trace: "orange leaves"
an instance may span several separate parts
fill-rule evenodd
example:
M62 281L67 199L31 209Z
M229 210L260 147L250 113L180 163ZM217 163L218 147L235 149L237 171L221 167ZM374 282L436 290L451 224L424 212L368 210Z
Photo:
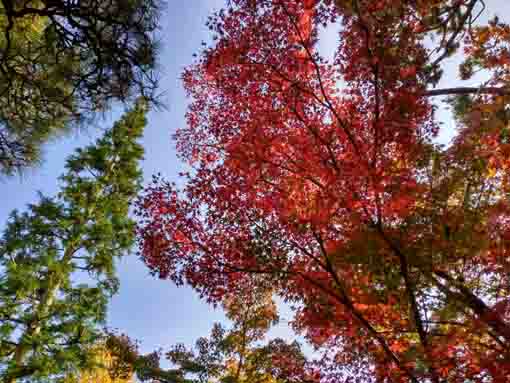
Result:
M319 0L303 0L304 9L307 10L312 10L316 5L318 1Z
M296 43L301 45L308 46L311 36L313 28L313 19L315 12L315 6L317 2L316 0L303 0L303 9L299 11L298 19L296 24L291 25L292 29L292 43ZM288 9L285 11L288 12Z
M365 312L371 306L364 304L360 303L356 303L355 305L354 303L354 308L359 311L361 312Z
M471 67L470 71L472 71L472 67L493 71L492 84L500 84L505 87L509 79L508 74L508 69L510 66L510 26L498 20L493 20L486 26L482 26L475 28L466 42L465 52L467 53L468 58L465 62L464 67L467 65Z
M390 348L393 352L397 353L400 353L406 350L409 346L406 342L399 340L392 342L391 346L390 344Z
M292 25L292 30L290 38L290 41L298 47L294 54L294 57L296 61L297 72L308 73L314 68L311 62L312 47L310 41L313 32L314 24L315 5L316 1L308 0L303 3L304 8L299 15L297 23Z
M299 20L298 27L300 36L300 40L304 42L308 41L310 38L312 31L312 25L313 9L305 9Z

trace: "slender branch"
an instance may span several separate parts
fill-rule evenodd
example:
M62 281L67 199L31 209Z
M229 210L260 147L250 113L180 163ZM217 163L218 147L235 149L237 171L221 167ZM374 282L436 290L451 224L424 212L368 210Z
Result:
M389 347L384 336L375 329L372 325L354 306L354 304L347 294L343 285L334 269L333 265L327 254L322 238L316 233L313 234L320 246L322 255L325 259L327 267L325 270L331 275L335 283L340 290L341 295L336 294L331 292L320 284L314 283L314 285L338 300L342 304L349 309L352 314L379 344L390 359L392 361L408 376L411 382L418 383L417 379L414 375L412 371L407 368L393 351ZM305 278L305 275L301 274L301 277ZM310 281L310 279L306 277L306 280Z
M416 378L411 370L405 366L395 353L391 350L382 334L378 332L366 318L354 306L354 304L347 295L340 280L336 274L328 257L326 255L325 260L327 264L325 269L333 278L335 283L339 290L340 294L328 288L314 279L307 276L307 275L296 270L290 271L280 269L277 271L293 277L297 276L301 278L338 301L338 302L346 307L368 332L383 349L390 361L394 363L402 372L408 376L409 380L413 383L419 383L418 379ZM201 243L194 241L192 242L199 247L205 253L211 256L220 267L234 272L262 274L273 274L274 270L270 268L266 269L250 269L229 264L222 261L216 257L214 253ZM321 252L326 251L320 241L321 248Z
M502 87L458 87L454 88L449 88L429 90L424 92L422 96L429 97L437 96L454 95L458 95L481 94L490 94L503 96L504 95L510 95L510 89Z
M454 31L448 40L444 45L444 49L441 55L432 63L431 67L437 67L444 59L448 57L455 45L455 41L459 35L464 29L465 25L472 13L475 6L479 0L473 0L467 5L467 9L466 11L459 21L457 29Z
M279 3L292 24L299 38L300 42L315 70L319 86L320 92L325 101L321 101L316 95L314 95L319 101L319 102L327 107L333 115L346 135L349 141L360 159L364 158L352 132L347 126L347 124L341 117L331 101L326 91L321 73L321 69L304 38L298 25L283 2Z
M393 243L386 235L380 222L376 225L380 235L390 247L399 259L400 265L400 273L404 281L406 293L407 294L410 306L410 310L419 336L420 342L423 347L425 355L430 365L429 371L433 382L435 383L439 383L440 379L433 365L433 357L431 356L430 347L422 318L419 309L417 300L415 294L415 290L409 274L410 269L406 254L403 253L398 246Z

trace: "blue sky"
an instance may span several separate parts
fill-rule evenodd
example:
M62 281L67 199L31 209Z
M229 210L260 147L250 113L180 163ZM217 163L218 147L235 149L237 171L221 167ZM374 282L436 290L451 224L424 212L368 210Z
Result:
M191 344L200 336L207 335L214 321L224 320L222 313L201 302L189 288L183 287L177 288L172 283L151 277L143 264L133 255L122 260L118 269L121 281L120 293L114 297L110 307L109 325L120 330L141 341L143 351L151 351L160 347L166 348L177 342ZM210 39L209 33L205 25L207 15L224 4L224 0L168 0L168 7L161 20L161 38L163 46L161 61L163 76L161 86L168 109L151 113L143 142L146 152L143 168L146 181L150 179L152 174L160 172L169 179L176 180L176 176L182 166L176 158L171 136L174 131L183 125L187 102L179 79L183 68L192 61L192 54L199 50L201 41ZM0 228L13 208L23 209L26 204L37 200L37 190L52 196L57 190L57 178L63 171L65 159L76 148L88 144L101 134L101 129L92 126L87 130L76 132L47 146L44 164L29 171L22 177L1 180L2 200L0 207ZM510 14L510 0L487 0L489 9L496 10L502 16ZM336 37L334 31L325 35L321 47L325 51L334 44ZM121 110L115 110L106 116L105 121L98 123L99 127L108 127L115 118L119 116ZM443 112L446 128L450 135L454 131L448 114ZM276 332L279 336L289 334L284 323ZM448 69L453 70L455 63Z

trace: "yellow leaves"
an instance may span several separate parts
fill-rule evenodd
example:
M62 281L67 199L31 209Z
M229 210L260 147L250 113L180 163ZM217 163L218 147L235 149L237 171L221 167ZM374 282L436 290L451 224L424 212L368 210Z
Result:
M239 364L238 361L233 358L229 358L231 359L226 360L225 365L224 367L226 371L230 372L231 374L236 372L235 371L238 369Z
M432 155L432 177L436 178L437 177L441 174L441 157L439 153L435 151Z
M353 14L355 9L354 8L353 1L351 0L336 0L335 3L338 8L342 10L342 12L348 15Z
M494 167L489 167L487 171L487 178L494 178L497 174L497 169Z
M459 193L452 193L449 197L447 201L447 206L451 208L456 207L460 207L462 204L464 200L464 199L462 194L458 192Z
M44 17L36 15L30 15L20 18L16 18L11 31L11 44L14 44L18 46L23 46L28 42L33 43L40 39L49 21L48 17ZM0 3L0 28L4 30L8 27L8 21L3 11L3 5ZM41 5L40 2L33 2L31 7L37 8ZM0 36L0 44L5 40L4 32Z
M115 358L108 349L105 344L98 344L90 350L94 364L94 367L81 371L76 375L71 375L65 378L64 383L88 383L92 382L97 383L135 383L133 378L134 374L132 370L127 372L126 376L117 377L113 376L112 370L114 369L115 363Z

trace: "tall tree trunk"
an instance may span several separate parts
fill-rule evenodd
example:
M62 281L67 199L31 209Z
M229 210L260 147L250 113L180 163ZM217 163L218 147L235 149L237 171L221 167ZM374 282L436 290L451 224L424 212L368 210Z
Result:
M15 363L15 367L6 373L5 378L5 383L16 383L17 379L33 373L23 366L24 360L31 346L22 341L30 337L36 336L40 333L45 320L55 300L56 295L61 285L62 281L60 277L53 272L48 272L46 279L46 284L47 288L37 307L33 318L28 325L26 329L20 337L20 342L16 347L12 361ZM76 251L75 247L71 246L66 251L61 261L62 264L67 264L71 261L73 256Z

